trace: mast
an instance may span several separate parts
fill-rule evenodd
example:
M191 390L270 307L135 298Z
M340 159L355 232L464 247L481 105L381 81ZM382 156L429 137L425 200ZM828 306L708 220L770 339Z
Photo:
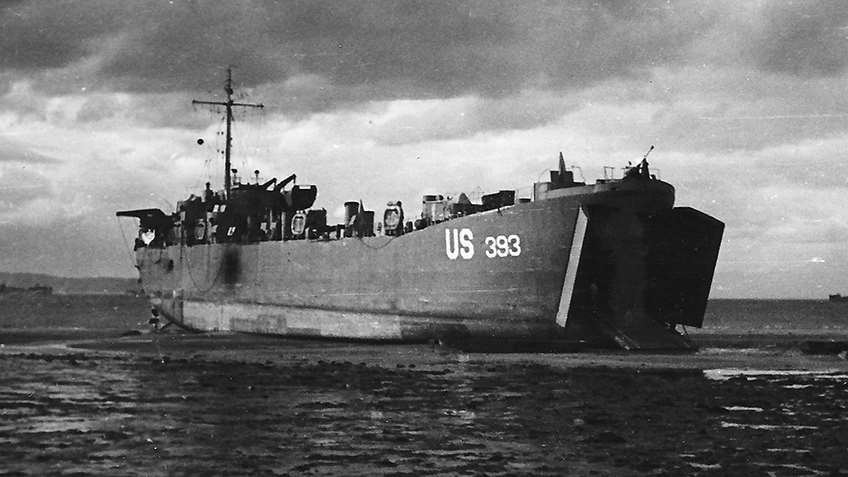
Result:
M236 102L232 98L233 90L232 85L231 68L227 67L227 79L225 84L226 100L221 102L211 101L192 100L192 104L202 104L209 105L224 106L226 110L226 131L224 177L224 184L226 197L229 198L231 189L231 145L232 141L231 132L231 125L233 121L233 112L232 108L235 106L241 107L264 108L263 104L242 103Z

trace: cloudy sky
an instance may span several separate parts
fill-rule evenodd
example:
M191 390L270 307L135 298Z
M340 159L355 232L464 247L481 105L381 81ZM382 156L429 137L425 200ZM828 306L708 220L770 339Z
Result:
M0 271L27 271L69 276L135 276L130 253L134 223L114 218L114 210L150 207L171 211L176 201L200 190L207 179L221 187L222 112L191 105L191 99L221 100L226 66L232 66L239 100L265 103L265 109L240 112L235 125L234 166L269 178L298 172L299 182L319 184L319 203L335 215L344 200L364 200L367 207L380 210L387 200L402 199L414 210L421 193L516 189L525 196L544 170L555 166L559 150L592 182L606 165L620 166L639 159L652 144L651 163L677 190L678 205L693 206L726 222L727 226L713 288L713 297L822 297L848 288L848 3L791 1L569 2L298 2L110 1L41 2L32 0L0 2Z

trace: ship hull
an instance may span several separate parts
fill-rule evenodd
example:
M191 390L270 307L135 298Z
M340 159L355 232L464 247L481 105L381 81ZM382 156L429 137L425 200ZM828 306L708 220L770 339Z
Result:
M210 244L138 249L137 256L142 282L153 304L169 320L186 328L203 331L233 331L316 338L404 341L516 340L617 345L628 349L651 348L687 348L691 345L668 326L675 323L701 323L723 225L714 219L669 208L670 204L647 204L611 207L573 197L555 197L455 219L396 237L370 237L323 241L292 240L239 244ZM711 239L692 249L688 241L656 241L657 233L675 225L679 215L709 231ZM676 270L696 284L672 291L673 297L665 297L660 288ZM695 255L704 265L691 273L680 271L680 263ZM657 267L656 256L666 256L674 248L675 262Z

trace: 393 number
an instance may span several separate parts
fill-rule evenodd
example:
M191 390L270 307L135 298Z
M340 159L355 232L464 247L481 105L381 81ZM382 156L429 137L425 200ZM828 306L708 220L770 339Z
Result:
M489 236L485 238L485 244L486 246L485 255L489 258L513 256L519 256L521 252L520 236L513 234L506 236L508 235Z

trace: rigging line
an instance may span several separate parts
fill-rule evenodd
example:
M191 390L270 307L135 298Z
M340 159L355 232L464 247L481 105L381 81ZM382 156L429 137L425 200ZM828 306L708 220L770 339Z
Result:
M180 243L181 256L184 257L187 267L187 273L195 288L200 294L204 294L212 290L216 285L223 269L223 260L219 260L219 263L217 271L209 287L205 289L201 289L194 277L191 271L192 267L190 258L189 257L190 253L183 254L183 249L189 247ZM206 244L208 253L208 244Z
M257 294L256 290L259 290L261 270L261 260L260 245L261 244L257 243L255 249L256 247L256 262L255 271L256 269L255 275L254 286L255 284L254 293L254 298L258 298L255 295Z
M369 244L363 240L363 237L355 237L365 246L373 250L378 250L383 248L387 246L393 241L399 237L400 236L392 236L390 239L383 244L378 246L373 246Z
M204 294L212 290L216 286L222 270L223 268L223 262L219 261L218 269L209 287L205 289L201 289L194 277L191 270L191 261L188 253L184 254L184 255L187 266L187 273L195 288L200 294ZM184 246L185 245L181 245L181 253Z
M133 268L137 268L135 258L132 251L130 251L130 247L123 228L120 221L120 218L116 216L115 218L117 226L121 232L122 237L125 245L125 249L126 249L130 258L130 263Z

